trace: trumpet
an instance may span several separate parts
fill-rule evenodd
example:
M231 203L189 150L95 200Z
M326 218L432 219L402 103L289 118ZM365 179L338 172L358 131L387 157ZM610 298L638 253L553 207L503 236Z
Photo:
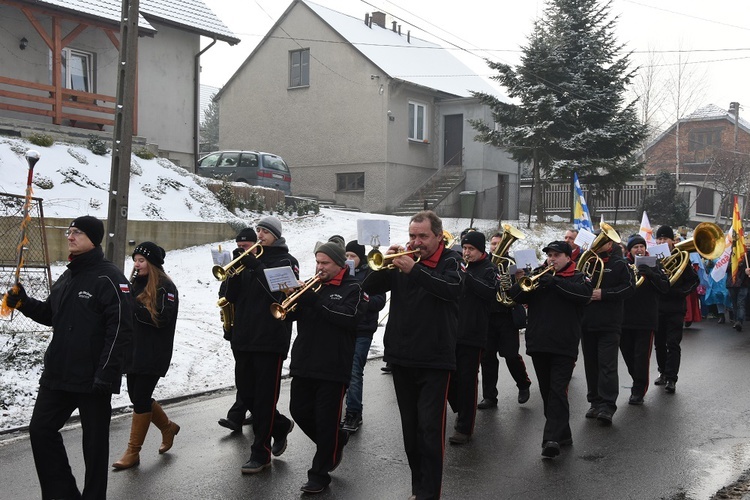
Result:
M316 274L316 275L304 282L302 286L299 289L292 293L280 303L271 304L270 309L271 314L275 319L282 320L286 318L287 314L295 310L297 305L296 302L307 290L312 289L313 292L317 293L322 285L321 281L320 274Z
M224 331L229 331L233 327L234 323L234 304L230 303L225 297L222 297L218 300L217 305L220 309L220 315L223 325Z
M260 243L255 243L236 258L223 267L218 265L213 266L212 273L217 280L224 281L229 278L239 275L246 267L240 263L241 259L251 253L254 249L259 248L260 250L256 257L260 257L263 253L263 248Z
M385 269L394 269L397 267L393 264L392 260L400 256L409 255L413 255L421 251L419 249L406 251L398 253L390 254L385 255L376 248L375 248L369 252L367 256L368 266L374 271L379 271ZM421 258L418 254L416 257L415 262L419 262Z
M554 265L550 264L550 265L540 272L532 276L525 276L519 279L518 282L519 286L523 292L529 292L534 290L538 287L539 283L539 278L543 275L552 270L554 276Z
M595 288L600 288L604 273L604 262L596 253L609 242L620 243L621 239L618 233L608 224L603 222L600 224L601 232L594 240L591 245L580 257L576 268L590 279Z

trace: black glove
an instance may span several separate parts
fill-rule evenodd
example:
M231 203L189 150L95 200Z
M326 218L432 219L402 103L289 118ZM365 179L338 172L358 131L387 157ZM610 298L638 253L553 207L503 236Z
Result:
M16 286L7 291L6 303L9 308L14 309L21 306L28 298L28 297L22 284L18 283Z
M541 288L545 288L549 286L553 283L554 279L554 276L548 272L542 275L538 278L539 287Z
M260 263L254 254L250 253L241 259L240 263L246 267L250 269L254 269L258 267ZM233 259L236 259L246 251L238 247L233 252Z
M96 377L93 384L92 389L92 393L95 395L107 395L112 393L112 384L101 379Z
M642 264L638 266L638 270L639 274L645 277L650 277L654 276L654 274L655 270L651 267L645 264Z

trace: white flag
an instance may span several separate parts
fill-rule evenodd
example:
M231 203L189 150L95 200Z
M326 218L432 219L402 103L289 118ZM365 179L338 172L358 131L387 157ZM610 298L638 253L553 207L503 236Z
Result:
M726 274L726 270L731 259L732 245L732 234L730 230L726 235L725 239L726 243L725 249L721 256L718 259L710 275L714 281L719 282Z
M639 233L645 240L648 247L657 244L653 236L653 232L646 212L644 210L642 217Z

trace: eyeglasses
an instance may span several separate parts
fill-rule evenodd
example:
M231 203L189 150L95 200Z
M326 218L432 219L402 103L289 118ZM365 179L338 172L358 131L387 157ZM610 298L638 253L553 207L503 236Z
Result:
M85 234L85 233L79 230L75 229L67 229L65 233L66 237L68 237L72 236L77 237L80 235Z

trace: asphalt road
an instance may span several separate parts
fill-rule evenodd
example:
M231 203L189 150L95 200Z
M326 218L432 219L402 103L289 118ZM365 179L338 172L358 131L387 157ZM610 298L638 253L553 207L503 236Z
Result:
M540 459L543 418L541 400L534 382L530 402L520 406L516 401L517 390L501 363L499 409L478 411L475 438L465 446L446 445L443 498L450 499L707 499L750 469L750 322L742 334L713 320L695 324L684 332L682 365L676 394L671 395L652 385L642 407L627 405L630 380L621 360L620 378L622 390L612 428L584 418L587 407L582 359L577 365L569 391L574 445L553 461ZM299 487L303 484L315 448L298 427L290 434L287 452L260 475L241 475L240 468L249 455L252 430L246 427L242 434L232 434L215 424L234 400L230 392L194 398L165 406L169 416L183 427L171 452L161 456L156 452L161 438L153 426L146 440L139 467L109 474L109 499L300 499ZM406 499L410 493L410 473L403 450L399 418L390 376L380 373L381 360L368 362L365 380L364 427L349 440L341 466L334 472L332 485L318 499ZM28 437L22 433L3 437L0 441L0 498L18 500L40 498ZM125 414L113 419L109 453L114 462L125 449L131 418ZM80 483L83 473L78 425L72 425L63 431L74 472ZM289 380L283 382L279 408L288 415ZM455 416L449 413L448 426L451 430Z

